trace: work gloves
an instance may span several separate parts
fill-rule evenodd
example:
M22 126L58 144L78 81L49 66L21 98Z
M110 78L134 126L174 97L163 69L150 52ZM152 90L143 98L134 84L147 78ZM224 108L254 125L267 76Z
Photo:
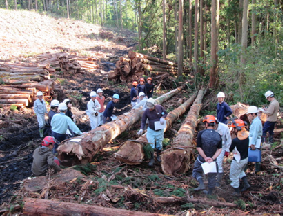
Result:
M143 129L140 129L137 134L138 136L139 134L139 136L143 134Z
M164 125L165 121L165 119L164 118L160 118L160 124L163 125Z

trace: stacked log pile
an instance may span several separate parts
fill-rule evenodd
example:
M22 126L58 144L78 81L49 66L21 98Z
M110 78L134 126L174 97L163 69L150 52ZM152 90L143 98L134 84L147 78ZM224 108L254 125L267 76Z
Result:
M185 173L189 168L190 156L192 151L195 147L193 143L194 133L195 135L195 129L197 125L198 116L201 108L201 103L206 91L207 90L200 90L197 97L194 102L194 103L191 107L189 112L184 122L178 132L177 136L173 140L172 145L171 143L172 148L166 150L162 153L161 158L161 167L164 174L169 175L174 175L178 173Z
M153 75L155 76L162 75L167 78L171 74L177 74L178 69L176 63L157 58L145 55L131 51L128 52L128 58L120 57L116 64L116 68L114 71L110 71L109 76L108 74L108 79L113 80L119 80L124 83L129 83L133 81L136 81L144 75L148 75L152 76Z

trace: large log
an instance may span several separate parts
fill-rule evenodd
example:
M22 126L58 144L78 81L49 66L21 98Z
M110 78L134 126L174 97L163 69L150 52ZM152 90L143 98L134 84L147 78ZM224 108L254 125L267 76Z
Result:
M84 204L80 204L68 202L62 202L57 200L37 199L25 197L23 201L24 201L24 206L23 213L30 216L41 215L57 216L64 215L78 215L76 216L89 215L111 216L115 215L116 216L165 216L165 214L154 213L150 213L138 211L132 211L123 209L109 208L98 206Z
M132 125L139 120L140 120L143 112L142 107L132 110L129 112L119 116L117 120L108 123L96 128L96 129L92 130L87 134L81 136L76 138L80 139L78 143L70 140L65 141L59 146L57 150L59 154L59 158L62 160L68 160L69 155L75 155L77 159L72 161L75 163L86 163L91 161L93 156L97 153L109 142L114 139L120 134L126 130ZM183 89L185 87L184 85L174 90L170 91L156 99L157 103L160 104L169 99L174 95Z
M30 99L0 99L0 104L11 104L9 105L21 104L25 106L28 106L29 100Z
M161 167L165 175L174 175L177 173L182 173L186 172L189 168L190 155L194 146L192 141L194 136L195 130L197 123L199 112L201 108L201 101L206 91L204 90L200 90L196 99L194 103L191 107L189 112L183 124L179 130L177 136L173 140L172 144L172 148L166 150L162 153L161 158Z
M117 153L115 153L115 158L118 160L128 164L140 164L144 159L143 145L147 143L146 133L136 140L134 141L127 141L122 145ZM183 114L185 113L188 108L193 102L195 100L196 96L196 91L185 103L180 106L169 113L166 118L166 130L168 130L171 126L172 128L172 123L177 119Z

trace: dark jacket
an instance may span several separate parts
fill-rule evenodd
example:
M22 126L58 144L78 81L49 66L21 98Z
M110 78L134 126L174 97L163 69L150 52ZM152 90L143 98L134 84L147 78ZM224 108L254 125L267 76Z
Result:
M72 118L73 114L72 115L71 109L68 108L65 114L72 119L72 122L73 120L73 118Z
M35 149L33 154L32 173L36 176L42 176L46 175L47 171L49 167L53 168L57 171L59 171L61 170L59 166L54 162L54 155L52 154L52 150L51 150L47 147L42 146Z
M134 87L132 87L130 93L131 102L136 102L137 101L137 89ZM134 96L136 99L134 100L133 101Z
M154 87L156 85L147 83L145 85L145 93L147 96L153 93Z
M166 118L167 114L165 108L160 105L155 105L155 109L151 111L147 108L145 112L143 114L141 122L141 129L145 129L146 123L147 118L148 120L148 125L150 129L155 130L155 122L160 120L161 117Z
M220 104L218 102L217 107L217 120L222 123L227 124L227 117L232 114L232 111L228 104L224 101Z
M144 85L139 84L137 85L138 93L140 92L144 92L145 94L145 85L143 84Z
M104 112L103 111L103 116L107 118L107 117L111 117L113 112L114 106L115 108L115 103L111 100L107 105Z

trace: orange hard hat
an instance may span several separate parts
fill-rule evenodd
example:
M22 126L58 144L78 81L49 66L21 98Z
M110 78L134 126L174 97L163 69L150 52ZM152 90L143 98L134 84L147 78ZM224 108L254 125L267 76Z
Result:
M152 80L152 78L150 77L148 77L147 80Z
M138 85L137 81L133 81L132 84L133 86L137 86Z
M215 116L211 115L206 115L204 118L203 122L208 122L209 123L216 122L216 120Z
M140 81L145 81L144 78L140 78Z
M231 120L233 121L229 123L231 124L227 125L230 127L241 127L239 128L245 127L245 122L242 120L239 119L235 120Z

